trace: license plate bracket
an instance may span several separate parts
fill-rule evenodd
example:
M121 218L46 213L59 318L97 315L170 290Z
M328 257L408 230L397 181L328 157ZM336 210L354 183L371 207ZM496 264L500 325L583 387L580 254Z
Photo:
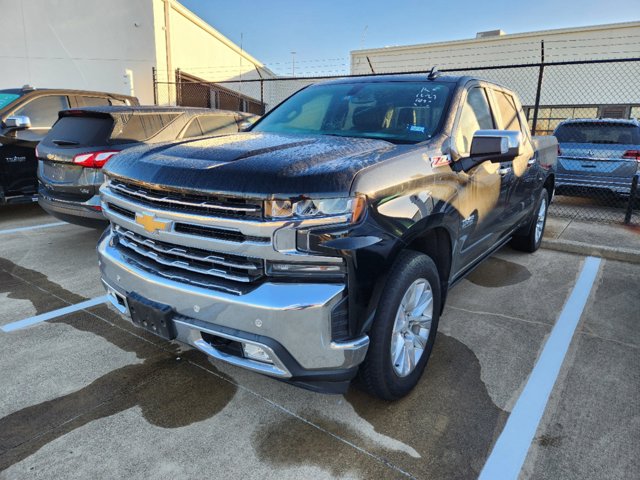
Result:
M127 302L132 322L137 325L167 340L172 340L176 338L176 329L173 321L174 311L169 305L162 304L148 299L134 292L130 292L127 296Z

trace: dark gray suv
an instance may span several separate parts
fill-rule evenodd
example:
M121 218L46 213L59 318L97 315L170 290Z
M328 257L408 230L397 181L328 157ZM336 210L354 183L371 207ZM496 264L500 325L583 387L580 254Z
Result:
M61 111L58 120L49 133L37 147L39 188L37 201L45 211L62 220L88 227L103 228L107 223L102 214L98 190L103 181L102 168L107 161L122 150L141 145L172 141L206 135L219 135L238 132L244 125L252 122L253 115L227 111L198 108L144 106L122 107L96 107Z

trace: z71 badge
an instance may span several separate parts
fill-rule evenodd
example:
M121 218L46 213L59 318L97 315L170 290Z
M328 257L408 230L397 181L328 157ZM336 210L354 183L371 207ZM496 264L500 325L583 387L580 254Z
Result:
M443 156L438 156L430 157L430 162L432 167L437 167L449 165L451 164L451 160L449 155L441 155Z

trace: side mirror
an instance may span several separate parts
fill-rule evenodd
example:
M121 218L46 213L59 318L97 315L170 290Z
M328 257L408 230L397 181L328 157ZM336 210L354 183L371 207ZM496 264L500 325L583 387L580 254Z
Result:
M471 159L488 160L494 163L498 163L512 160L520 154L521 141L521 132L516 131L498 130L477 130L474 135L471 144L470 155Z
M31 122L29 116L11 116L6 118L4 122L6 128L13 130L22 130L27 129L31 127Z
M239 123L239 130L240 132L244 132L248 130L253 124L253 123L247 120L246 120Z

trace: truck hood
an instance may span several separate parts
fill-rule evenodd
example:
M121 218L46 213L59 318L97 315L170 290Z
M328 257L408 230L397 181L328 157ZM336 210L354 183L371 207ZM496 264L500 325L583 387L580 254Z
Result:
M175 143L140 147L126 150L111 159L105 169L108 175L127 180L168 187L175 190L221 193L265 198L282 196L291 197L302 195L344 194L349 192L353 179L359 171L395 154L409 146L398 146L385 141L320 135L287 135L257 132L245 132L232 135L204 138Z

